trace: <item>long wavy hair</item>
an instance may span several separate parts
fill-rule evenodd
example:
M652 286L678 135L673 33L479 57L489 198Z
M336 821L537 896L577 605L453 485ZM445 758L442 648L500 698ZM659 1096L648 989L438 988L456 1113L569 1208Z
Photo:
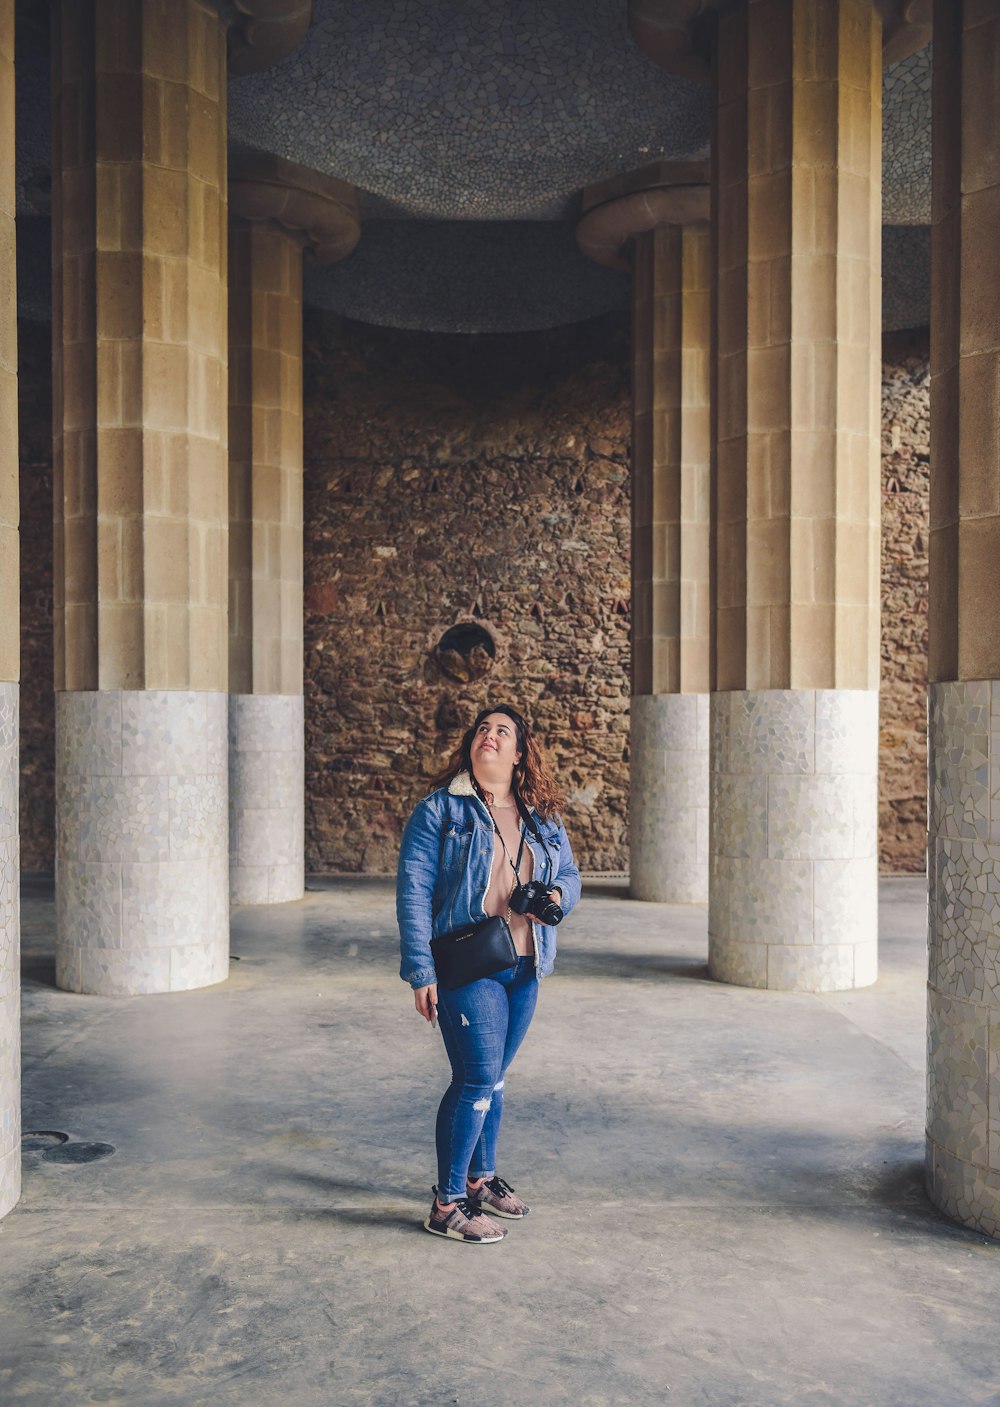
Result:
M517 751L522 755L513 770L512 786L515 794L527 807L532 808L546 821L565 808L565 798L533 735L527 720L515 709L507 705L490 705L481 710L451 755L446 765L433 779L434 787L446 786L462 771L468 772L475 786L479 789L474 777L471 759L471 746L480 725L491 714L500 713L510 718L515 726Z

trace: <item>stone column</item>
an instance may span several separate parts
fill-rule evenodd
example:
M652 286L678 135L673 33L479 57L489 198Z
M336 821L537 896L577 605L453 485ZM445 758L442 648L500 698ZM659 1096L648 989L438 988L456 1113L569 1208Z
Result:
M349 253L361 233L354 188L276 158L257 156L235 162L230 181L229 308L229 592L229 747L230 897L235 903L262 904L301 899L304 888L304 825L302 413L302 253L329 263Z
M15 264L14 23L14 0L0 0L0 162L0 367L0 422L5 428L0 444L0 763L0 1218L16 1204L21 1190L20 1113L20 978L18 792L19 768L19 581L18 426Z
M716 978L742 985L791 990L837 990L867 985L876 978L879 607L879 457L881 24L869 0L751 0L718 16L712 189L715 295L713 378L713 658L710 901L710 970Z
M173 991L222 981L228 972L227 748L226 161L226 36L215 4L205 0L62 0L53 10L55 558L55 615L57 714L57 983L65 989L108 995Z
M929 941L927 1175L929 1195L946 1214L989 1235L1000 1235L1000 839L1000 269L995 256L1000 214L1000 0L948 0L934 11L930 604L929 637Z
M694 904L708 900L709 687L709 250L707 169L700 163L661 163L585 192L577 239L586 254L614 267L631 268L633 279L632 362L632 675L629 815L631 895L637 899Z

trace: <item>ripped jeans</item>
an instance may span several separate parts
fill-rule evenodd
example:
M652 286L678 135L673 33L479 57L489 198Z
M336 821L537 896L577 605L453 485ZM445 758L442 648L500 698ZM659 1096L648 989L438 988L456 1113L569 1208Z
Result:
M538 988L533 957L519 957L516 965L452 991L438 988L438 1020L452 1069L452 1081L441 1102L436 1127L439 1197L447 1204L467 1195L466 1175L474 1179L496 1172L495 1152L503 1110L503 1077L522 1041L535 1011Z

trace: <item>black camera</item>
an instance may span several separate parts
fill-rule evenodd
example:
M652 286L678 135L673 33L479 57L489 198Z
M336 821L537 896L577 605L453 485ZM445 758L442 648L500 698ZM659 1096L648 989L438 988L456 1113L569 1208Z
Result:
M565 916L561 907L549 898L549 888L541 881L534 880L524 884L520 884L515 887L510 899L510 906L513 912L522 915L530 915L546 926L557 926Z

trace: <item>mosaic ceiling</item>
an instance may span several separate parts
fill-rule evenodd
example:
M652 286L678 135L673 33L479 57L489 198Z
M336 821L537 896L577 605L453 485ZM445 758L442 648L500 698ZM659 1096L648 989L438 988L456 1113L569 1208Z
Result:
M584 261L571 236L581 187L654 160L704 157L708 149L710 119L708 90L667 74L637 50L627 29L625 0L391 0L316 0L314 24L300 48L274 69L229 81L230 135L237 144L278 155L358 185L365 224L360 245L341 265L308 273L309 301L365 321L457 331L500 331L569 323L627 303L626 279ZM884 220L909 229L930 222L930 50L924 50L887 71L884 88ZM47 215L49 134L47 61L37 42L37 23L18 57L18 196L21 215ZM918 236L886 239L886 324L904 327L914 316L926 322L925 260L892 263L895 249L912 248ZM25 310L45 305L45 289L26 290Z

